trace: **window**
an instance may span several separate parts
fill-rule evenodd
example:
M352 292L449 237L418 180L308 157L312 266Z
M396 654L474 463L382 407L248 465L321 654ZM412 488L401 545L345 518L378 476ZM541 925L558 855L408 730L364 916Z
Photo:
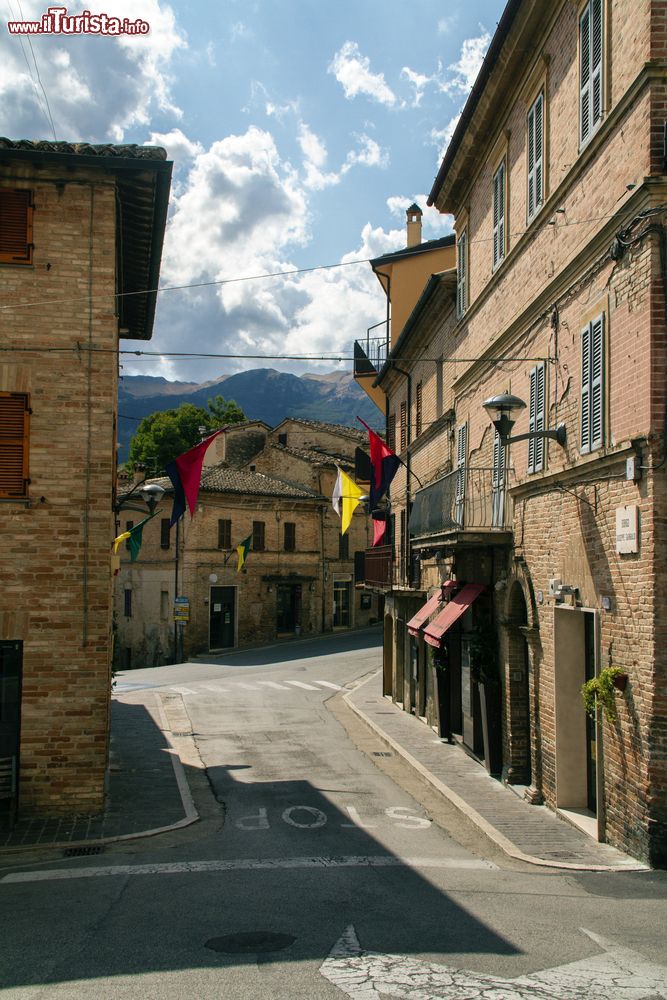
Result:
M544 95L541 91L528 113L527 120L528 183L527 206L527 217L529 222L544 202L544 164L543 160L544 148Z
M125 531L127 532L131 531L131 530L134 525L134 521L126 521ZM130 541L132 540L128 537L125 541L125 547L126 551L131 551L131 546Z
M132 589L124 589L124 616L128 618L132 617Z
M602 120L603 70L603 0L588 0L580 15L579 26L580 70L580 145L584 145L594 133Z
M387 444L390 449L395 452L396 448L396 416L395 413L390 415L388 419L387 436Z
M231 537L231 519L218 519L218 540L217 547L220 549L225 549L227 550L232 548Z
M280 433L278 436L278 441L279 445L286 446L287 446L287 434L285 433Z
M601 314L583 329L581 335L581 403L580 426L580 454L590 453L602 447L604 436L604 314Z
M0 189L0 263L11 264L32 264L33 241L32 228L33 217L32 194L29 190Z
M161 521L161 537L160 541L161 549L169 549L170 545L170 518L163 518Z
M407 406L405 401L400 404L400 450L404 451L407 445Z
M265 523L262 521L253 521L252 536L252 547L253 551L263 551L265 548Z
M544 431L546 423L546 394L545 390L546 374L546 363L541 363L530 371L529 432ZM544 470L545 440L541 439L530 439L528 443L528 472L533 473Z
M468 430L467 422L458 428L457 435L457 462L456 466L457 470L455 492L455 519L459 525L463 526L466 485L467 432Z
M416 387L415 416L415 435L418 436L422 433L423 411L423 387L422 382L419 382Z
M497 267L505 257L506 249L505 224L506 194L506 171L505 162L503 159L495 174L493 180L493 269Z
M161 590L160 595L160 616L161 620L167 620L169 616L169 595L168 591Z
M296 524L292 522L284 522L284 550L287 551L292 552L296 550Z
M349 558L349 537L346 533L345 535L339 535L339 559L346 560Z
M460 318L465 314L468 304L467 277L468 267L468 250L467 229L464 229L458 238L457 243L457 316Z
M504 527L504 521L505 470L506 466L506 448L502 443L500 436L496 430L494 438L493 449L492 492L492 527Z
M29 419L30 411L29 396L23 393L0 392L0 498L27 498L29 481L28 470Z

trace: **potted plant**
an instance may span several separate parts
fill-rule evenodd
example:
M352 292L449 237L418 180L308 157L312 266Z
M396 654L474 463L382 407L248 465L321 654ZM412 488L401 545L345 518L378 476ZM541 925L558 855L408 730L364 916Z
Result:
M599 704L602 708L607 721L611 723L618 719L615 694L616 690L623 691L627 684L628 677L620 668L611 666L602 669L598 675L585 682L581 689L582 698L587 715L594 719L596 715L596 709Z

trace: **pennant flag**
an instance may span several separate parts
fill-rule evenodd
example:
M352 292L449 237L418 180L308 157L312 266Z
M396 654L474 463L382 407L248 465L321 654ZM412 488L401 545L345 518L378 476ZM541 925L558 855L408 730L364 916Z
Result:
M341 518L341 534L345 534L350 524L353 514L361 499L365 495L363 490L345 473L339 467L338 475L332 499L334 508Z
M368 431L372 470L370 488L370 504L372 510L387 491L401 462L399 458L385 443L358 415L357 418Z
M131 562L136 561L142 545L142 535L144 525L162 511L156 510L130 529L114 539L113 548L114 554L116 554L121 543L126 540L129 540L130 551L131 555Z
M252 533L235 548L238 554L237 567L237 572L241 570L246 560L248 552L251 548L252 538Z
M194 515L201 479L203 463L206 450L212 442L222 431L218 430L188 451L179 456L172 462L166 465L165 470L174 487L174 497L170 525L174 524L184 515L186 507L186 501L192 517Z
M374 547L380 543L385 535L386 527L386 521L373 520L373 536L372 547Z

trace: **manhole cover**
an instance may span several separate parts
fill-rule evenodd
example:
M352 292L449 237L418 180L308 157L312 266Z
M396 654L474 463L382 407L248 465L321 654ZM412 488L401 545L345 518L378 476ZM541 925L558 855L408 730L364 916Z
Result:
M103 853L104 849L102 845L92 845L90 846L85 846L68 848L64 850L63 855L65 857L74 857L96 855Z
M233 954L248 954L279 951L288 948L297 939L292 935L263 931L256 932L243 932L210 939L205 942L205 947L218 952Z

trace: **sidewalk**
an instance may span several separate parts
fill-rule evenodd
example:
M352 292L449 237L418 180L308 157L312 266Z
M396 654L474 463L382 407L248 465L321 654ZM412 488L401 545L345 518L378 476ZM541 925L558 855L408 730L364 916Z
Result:
M112 700L111 741L108 791L105 811L101 815L44 820L26 818L18 820L11 830L7 822L0 821L0 855L26 849L60 847L72 854L97 853L95 847L106 842L147 836L188 825L198 818L193 806L181 762L171 743L172 736L160 700L149 691L143 691L142 702L125 698Z
M58 847L72 854L96 853L105 842L144 837L189 825L198 818L192 802L178 748L187 755L189 742L178 708L179 698L164 699L146 688L112 700L111 760L106 811L99 816L51 820L20 819L12 829L0 822L0 854L29 849ZM488 775L485 769L457 746L442 742L429 727L401 710L381 694L381 672L344 696L351 709L433 786L514 859L550 867L599 871L646 870L645 866L609 846L599 844L543 806L531 806L510 789Z
M458 746L441 741L432 729L397 706L381 693L382 675L380 671L344 697L351 709L373 729L382 740L416 769L425 779L510 856L526 862L550 867L580 870L610 871L649 870L646 866L606 844L600 844L544 806L531 805L508 787L490 777L485 768Z

